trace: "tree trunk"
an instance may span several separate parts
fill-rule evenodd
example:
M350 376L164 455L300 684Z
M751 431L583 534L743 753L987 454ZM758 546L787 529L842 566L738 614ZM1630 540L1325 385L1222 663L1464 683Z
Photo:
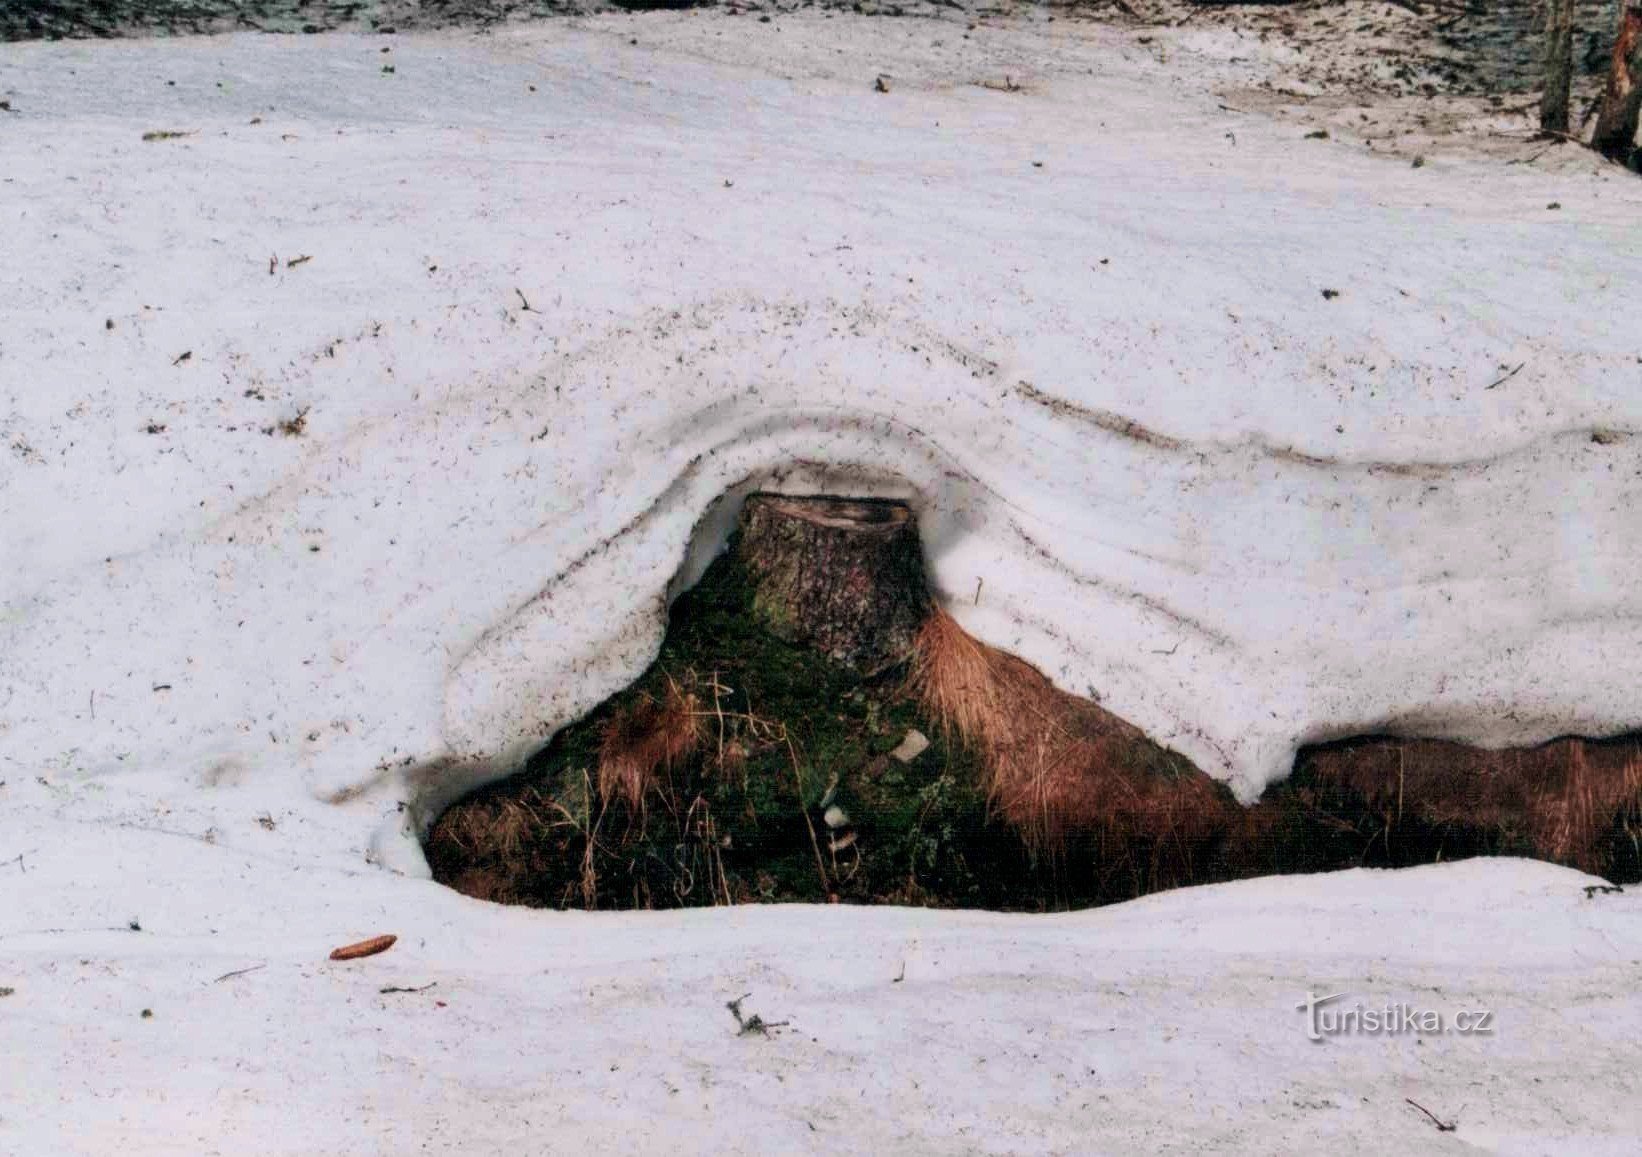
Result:
M762 627L788 643L812 647L864 676L879 673L909 658L917 633L934 606L926 581L916 521L907 505L894 501L756 494L748 498L741 514L738 556L753 584L753 612Z
M1546 0L1545 77L1545 85L1540 106L1540 130L1545 133L1567 134L1569 126L1573 57L1573 28L1574 0Z
M1626 162L1635 146L1639 115L1642 111L1642 4L1626 0L1613 52L1611 68L1591 146L1608 157Z

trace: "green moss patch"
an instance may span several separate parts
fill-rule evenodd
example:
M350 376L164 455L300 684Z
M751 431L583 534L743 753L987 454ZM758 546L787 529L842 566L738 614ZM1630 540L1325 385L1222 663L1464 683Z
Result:
M751 587L732 550L719 558L698 585L675 602L659 657L634 684L555 737L518 775L484 789L446 811L429 832L426 852L437 879L469 894L503 902L558 908L656 908L750 902L876 902L1034 910L1083 906L1147 891L1145 873L1132 865L1103 862L1098 848L1073 844L1051 862L1034 861L1016 833L989 813L977 759L920 712L899 668L865 680L808 648L786 644L757 626ZM658 773L658 785L637 809L621 798L600 799L600 754L614 721L668 701L687 700L698 728L693 755ZM907 761L891 754L914 731L927 738L929 747Z

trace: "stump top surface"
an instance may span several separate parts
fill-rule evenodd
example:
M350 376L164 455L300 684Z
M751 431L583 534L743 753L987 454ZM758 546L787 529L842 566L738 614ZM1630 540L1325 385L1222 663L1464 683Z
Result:
M748 498L748 507L762 506L784 517L793 518L841 530L880 531L900 528L911 520L912 512L906 504L895 500L830 496L795 496L756 494Z

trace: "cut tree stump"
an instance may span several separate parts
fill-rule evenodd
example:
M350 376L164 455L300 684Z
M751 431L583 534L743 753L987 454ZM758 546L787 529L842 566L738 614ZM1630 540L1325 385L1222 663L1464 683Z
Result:
M934 608L925 574L916 520L906 504L888 500L755 494L747 499L740 518L739 558L753 586L752 612L762 627L784 642L811 647L863 676L877 675L910 657L918 631Z

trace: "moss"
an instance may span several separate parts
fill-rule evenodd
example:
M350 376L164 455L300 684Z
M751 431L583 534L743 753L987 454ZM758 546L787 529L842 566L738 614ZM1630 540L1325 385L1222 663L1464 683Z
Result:
M864 680L813 650L786 643L758 625L750 583L731 550L714 563L697 586L674 602L660 655L631 686L555 737L519 775L474 794L440 818L427 843L436 878L485 898L552 907L662 907L749 901L871 901L1039 909L1095 901L1092 877L1068 892L1063 870L1032 864L1016 834L990 818L976 759L943 736L903 690L904 670ZM702 728L698 758L673 771L640 815L617 802L601 804L594 786L606 726L615 714L645 695L659 700L671 682L695 695ZM888 755L914 728L929 737L930 746L908 765ZM834 833L823 819L825 803L842 808L851 822Z

